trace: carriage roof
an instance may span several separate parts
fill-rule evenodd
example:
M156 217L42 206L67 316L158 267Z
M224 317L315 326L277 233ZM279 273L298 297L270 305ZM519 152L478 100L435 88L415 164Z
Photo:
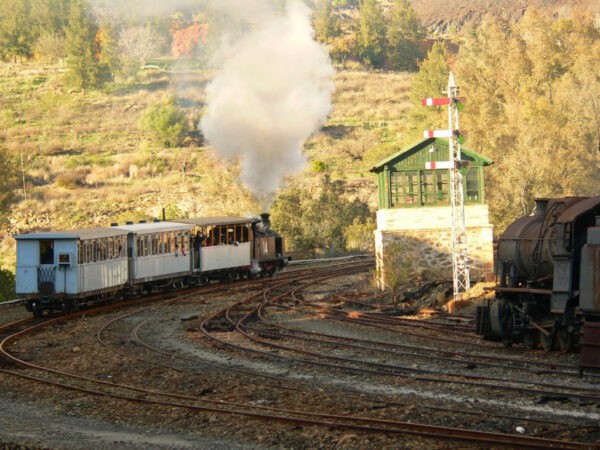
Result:
M132 224L118 225L112 228L124 230L138 234L159 233L163 232L182 231L191 230L192 226L187 224L176 221L159 221L155 222Z
M127 234L127 231L116 228L98 227L100 228L67 230L63 231L53 231L30 233L14 236L15 240L42 240L77 239L82 240L103 238L121 236Z
M219 216L217 217L194 218L184 219L178 219L175 221L179 222L189 224L196 226L208 226L231 225L245 224L252 223L256 223L261 221L256 218L249 218L230 216Z

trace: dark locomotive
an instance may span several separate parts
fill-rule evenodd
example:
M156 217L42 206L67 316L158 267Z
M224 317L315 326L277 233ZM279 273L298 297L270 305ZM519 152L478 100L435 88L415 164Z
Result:
M600 293L600 196L587 198L575 197L536 200L536 208L533 215L518 219L510 225L502 235L498 243L496 257L496 277L495 298L477 309L477 333L489 339L501 341L507 346L521 342L528 349L540 347L546 350L557 349L564 351L582 349L582 366L600 367Z

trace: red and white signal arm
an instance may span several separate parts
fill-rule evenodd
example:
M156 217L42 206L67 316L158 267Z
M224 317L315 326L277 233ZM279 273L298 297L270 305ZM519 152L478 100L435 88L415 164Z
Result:
M443 97L445 98L423 98L421 102L423 106L437 106L448 105L450 104L452 99L448 97Z
M426 138L449 138L453 136L453 134L452 130L427 130L423 132L423 137Z
M425 163L425 168L429 170L438 169L449 169L453 168L453 162L449 161L431 161Z

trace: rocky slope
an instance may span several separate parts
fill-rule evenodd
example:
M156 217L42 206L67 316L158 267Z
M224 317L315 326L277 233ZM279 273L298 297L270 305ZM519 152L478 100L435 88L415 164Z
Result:
M528 8L535 8L555 17L567 17L578 11L596 14L600 22L600 0L411 0L412 5L424 25L432 32L443 33L461 27L468 22L479 22L487 15L492 15L502 17L512 21L519 20Z

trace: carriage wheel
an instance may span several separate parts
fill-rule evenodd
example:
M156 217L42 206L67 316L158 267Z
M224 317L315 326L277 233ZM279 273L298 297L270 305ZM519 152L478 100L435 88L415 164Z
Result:
M32 310L34 317L38 318L42 318L43 316L43 309L40 305L36 303L33 307Z

